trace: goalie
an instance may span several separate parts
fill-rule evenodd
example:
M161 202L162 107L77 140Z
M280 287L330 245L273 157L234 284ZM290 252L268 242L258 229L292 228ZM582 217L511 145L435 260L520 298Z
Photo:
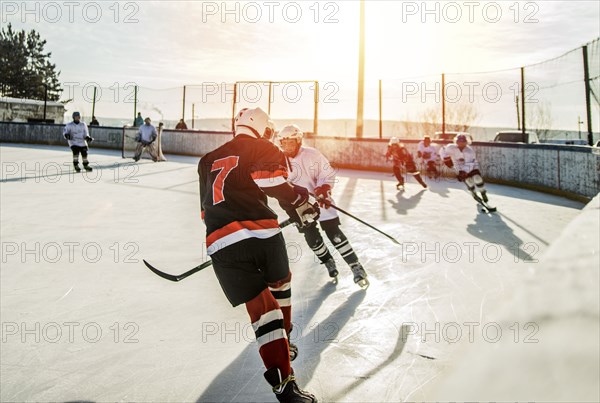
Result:
M158 137L157 129L151 124L151 120L149 117L145 117L144 124L140 126L137 134L135 140L139 144L137 144L134 157L133 157L136 162L140 159L143 152L146 150L154 162L158 162L158 150L155 142Z

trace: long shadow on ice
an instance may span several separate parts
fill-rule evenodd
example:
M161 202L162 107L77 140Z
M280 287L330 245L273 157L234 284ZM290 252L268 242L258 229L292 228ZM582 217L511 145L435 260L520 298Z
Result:
M365 381L376 376L381 371L394 362L401 354L407 342L408 336L411 332L410 326L406 325L402 325L398 333L398 337L394 348L388 357L385 361L372 367L369 371L356 377L356 379L351 384L343 386L343 391L337 393L332 396L328 396L328 401L334 401L334 402L347 400L348 394L358 387ZM373 395L377 397L381 395Z
M530 242L524 243L522 239L515 235L513 228L507 224L499 213L488 214L478 213L475 219L475 222L467 226L467 232L472 235L484 241L488 244L495 244L503 246L503 249L513 254L515 261L520 261L535 262L540 257L536 254L540 249L540 245L536 242ZM499 251L487 245L483 245L487 261L492 262L500 260L502 249ZM542 239L540 242L545 243Z
M244 349L241 354L219 373L198 398L196 402L262 401L277 401L263 375L265 369L259 355L256 342L253 342ZM300 387L304 386L310 378L306 376L306 372L303 368L304 361L315 352L309 348L311 344L303 340L312 340L314 336L313 331L298 338L298 329L311 329L311 320L330 294L337 289L332 283L326 283L307 301L303 307L296 305L292 305L292 320L295 327L290 339L299 346L299 356L292 364L298 376ZM314 329L323 329L319 325Z
M399 215L406 215L410 209L416 208L422 197L425 192L425 188L421 188L418 192L408 197L404 197L405 192L399 192L396 196L396 200L387 200Z

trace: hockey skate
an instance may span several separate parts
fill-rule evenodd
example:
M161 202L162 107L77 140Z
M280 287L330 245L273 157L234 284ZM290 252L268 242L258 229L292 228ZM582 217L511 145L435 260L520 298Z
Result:
M77 173L81 172L81 169L78 164L73 166L75 167L74 168Z
M400 191L404 191L405 189L404 190L404 185L403 183L399 183L396 185L396 189Z
M331 277L334 284L337 284L338 280L338 275L339 273L336 267L336 263L333 257L323 263L326 267L328 271L330 277Z
M354 282L358 285L363 289L366 289L369 285L370 284L367 278L367 274L360 262L357 262L350 265L350 267L354 276Z
M84 168L86 172L90 172L93 171L92 167L88 166L89 165L84 165Z
M282 380L280 370L277 368L271 368L264 373L266 381L270 384L275 395L279 402L286 403L316 403L318 401L314 395L300 389L296 383L295 377L293 371L286 379Z
M486 196L484 191L482 194L482 197L479 197L475 191L471 191L471 193L473 197L482 207L482 212L492 213L497 211L496 207L491 207L493 206L488 205L487 200L487 194ZM481 198L485 195L485 200Z

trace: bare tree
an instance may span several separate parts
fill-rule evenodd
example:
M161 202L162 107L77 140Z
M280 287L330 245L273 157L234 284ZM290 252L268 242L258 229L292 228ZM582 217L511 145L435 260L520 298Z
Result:
M479 115L473 103L467 102L461 102L454 104L447 104L446 111L447 115L446 120L449 131L468 132L471 127L478 119Z
M535 131L537 135L540 140L544 140L548 139L551 129L553 122L551 112L551 104L548 102L539 102L534 105L536 106L528 108L532 111L528 115L527 126L531 127Z
M479 116L478 112L473 103L467 102L459 102L455 103L446 103L446 131L468 132L471 127L476 121ZM441 106L436 105L426 109L419 114L419 131L421 135L434 133L441 130L442 120L442 115Z

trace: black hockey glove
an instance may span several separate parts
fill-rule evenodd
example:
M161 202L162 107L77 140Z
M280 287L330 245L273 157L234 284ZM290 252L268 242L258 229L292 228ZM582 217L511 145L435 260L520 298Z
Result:
M319 216L319 211L318 202L313 204L309 203L309 193L307 189L299 186L293 185L295 191L297 195L296 199L286 211L289 216L291 221L297 226L301 228L317 220Z
M94 140L95 139L90 136L86 136L85 139L86 141L90 142L90 143L94 141Z
M467 174L466 172L461 170L461 171L458 172L457 178L459 182L465 182L463 181L467 178Z
M71 140L71 134L69 133L65 133L67 134L64 134L65 139L70 140Z

